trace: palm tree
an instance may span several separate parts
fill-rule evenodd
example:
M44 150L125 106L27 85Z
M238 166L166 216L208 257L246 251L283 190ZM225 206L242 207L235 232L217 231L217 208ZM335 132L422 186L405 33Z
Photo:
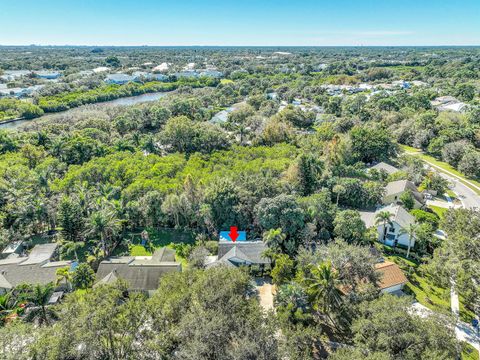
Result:
M88 234L96 237L100 237L100 241L102 249L105 255L108 256L111 250L115 248L114 244L110 244L115 237L119 234L122 228L122 223L120 219L116 216L115 212L104 208L94 212L90 217L90 221L88 225Z
M266 245L270 248L274 249L281 249L283 246L284 242L286 238L286 234L283 233L281 228L277 228L279 229L271 229L263 233L263 240Z
M339 289L340 285L336 271L332 267L331 262L324 262L312 268L310 277L306 279L308 294L312 297L314 306L318 311L320 311L328 317L332 324L335 324L331 316L332 313L341 307L342 303L341 293Z
M0 296L0 323L5 321L6 318L10 315L14 313L17 308L17 302L13 297L13 296L12 292L8 292Z
M78 251L84 247L85 243L81 241L75 242L77 241L66 241L61 244L62 248L63 253L64 252L67 257L69 257L73 254L77 263L79 260Z
M408 246L407 253L406 257L409 258L411 248L411 244L412 240L416 237L416 234L418 230L418 224L416 223L410 223L407 228L403 228L400 230L400 234L408 234Z
M382 224L383 226L383 242L385 239L385 234L387 223L389 226L393 226L391 219L393 216L392 212L387 211L383 210L385 211L381 211L375 215L375 224L377 225Z
M339 202L339 198L341 194L342 195L346 193L346 188L342 185L338 184L334 186L332 190L337 196L336 199L336 204L338 207Z
M56 313L51 307L47 307L48 302L54 290L54 286L50 283L44 286L40 285L36 285L31 293L27 297L28 301L33 305L29 310L25 318L26 321L30 322L34 322L41 326L42 325L48 325L54 320L58 318Z
M68 289L71 290L72 286L71 287L72 276L72 272L71 272L69 267L63 267L65 268L60 268L56 270L56 284L57 286L63 282L67 285Z

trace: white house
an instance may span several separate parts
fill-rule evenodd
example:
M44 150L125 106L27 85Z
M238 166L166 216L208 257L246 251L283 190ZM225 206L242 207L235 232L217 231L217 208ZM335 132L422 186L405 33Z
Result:
M375 226L377 227L378 237L378 241L390 246L401 246L407 248L409 247L414 248L415 244L415 236L411 240L406 232L409 226L409 225L415 223L415 218L405 209L399 205L391 204L382 208L381 208L374 212L360 212L362 220L363 220L367 228ZM390 223L387 222L385 228L383 223L376 224L376 215L383 211L387 211L391 213Z

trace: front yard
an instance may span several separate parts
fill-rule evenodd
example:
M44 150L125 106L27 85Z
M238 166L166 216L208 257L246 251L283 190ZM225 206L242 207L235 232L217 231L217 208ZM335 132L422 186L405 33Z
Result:
M418 263L399 255L390 255L386 257L391 261L397 263L404 272L409 281L405 287L405 292L415 297L418 302L435 312L442 313L447 315L451 314L450 293L450 289L441 288L435 285L428 275L422 273L419 269L419 265ZM474 316L474 314L463 305L463 299L460 295L459 299L460 303L460 319L465 322L470 323Z

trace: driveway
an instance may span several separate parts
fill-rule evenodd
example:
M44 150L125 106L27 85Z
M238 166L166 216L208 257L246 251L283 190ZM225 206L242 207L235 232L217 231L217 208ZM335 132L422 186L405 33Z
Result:
M274 297L273 293L274 291L274 287L272 284L270 279L264 278L256 278L255 280L256 288L259 298L261 306L267 311L274 309Z

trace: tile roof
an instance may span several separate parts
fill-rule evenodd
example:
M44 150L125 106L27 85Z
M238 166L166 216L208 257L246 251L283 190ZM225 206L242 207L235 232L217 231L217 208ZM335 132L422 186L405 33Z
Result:
M376 272L381 275L380 279L378 283L380 289L384 289L389 288L397 285L404 284L409 281L405 276L403 272L398 265L390 261L386 261L381 263L377 263L375 266Z

